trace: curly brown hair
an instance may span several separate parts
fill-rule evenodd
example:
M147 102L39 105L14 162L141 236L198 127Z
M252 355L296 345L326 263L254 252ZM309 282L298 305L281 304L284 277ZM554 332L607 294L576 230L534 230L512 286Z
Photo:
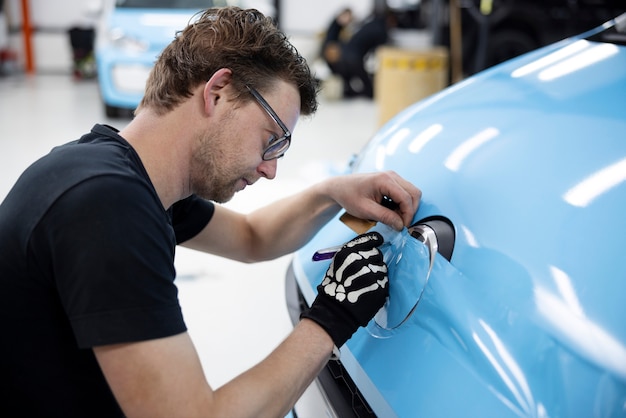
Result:
M147 81L145 94L137 110L148 106L159 114L164 114L173 109L192 94L192 90L199 85L206 82L218 69L227 68L232 71L232 85L236 92L237 100L244 102L252 99L246 85L261 91L267 90L279 79L298 87L300 95L300 114L311 115L317 110L317 94L319 90L319 84L312 74L306 61L288 40L285 34L278 29L271 18L254 9L244 10L238 7L209 8L200 14L199 18L178 33L174 40L163 50L151 72Z

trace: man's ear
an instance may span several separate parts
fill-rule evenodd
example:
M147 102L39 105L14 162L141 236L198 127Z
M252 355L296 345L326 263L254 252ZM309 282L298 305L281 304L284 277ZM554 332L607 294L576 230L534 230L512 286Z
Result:
M232 75L232 71L226 68L222 68L214 73L213 75L205 84L203 92L204 104L204 109L207 114L212 114L219 102L225 101L226 95L228 90L227 87L231 83Z

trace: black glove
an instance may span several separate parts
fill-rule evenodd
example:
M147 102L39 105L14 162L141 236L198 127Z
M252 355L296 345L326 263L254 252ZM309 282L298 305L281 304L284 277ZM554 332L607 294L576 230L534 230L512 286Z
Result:
M302 313L301 318L308 318L319 324L331 337L337 347L341 347L357 330L361 326L365 326L384 304L388 295L388 283L387 268L381 252L377 247L383 243L383 238L377 231L360 235L347 243L336 253L321 284L317 288L318 294L310 309Z

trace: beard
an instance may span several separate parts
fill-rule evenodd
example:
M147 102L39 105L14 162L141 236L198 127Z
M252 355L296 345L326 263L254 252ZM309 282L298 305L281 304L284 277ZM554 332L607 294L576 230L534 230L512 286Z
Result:
M240 153L232 142L232 137L225 138L224 132L231 132L226 126L219 124L224 128L216 132L206 131L196 139L196 147L193 153L190 170L190 186L191 192L205 199L214 201L218 203L224 203L230 200L238 190L238 184L243 177L233 167L240 166L237 163Z

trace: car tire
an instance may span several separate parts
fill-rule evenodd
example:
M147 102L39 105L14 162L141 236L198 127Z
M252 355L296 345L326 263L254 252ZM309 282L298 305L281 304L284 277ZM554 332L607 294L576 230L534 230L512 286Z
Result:
M116 118L120 116L120 109L117 107L109 105L105 103L104 105L105 111L106 116L109 118Z
M125 108L108 105L104 103L105 113L107 118L116 119L120 119L133 118L134 114L134 109Z

